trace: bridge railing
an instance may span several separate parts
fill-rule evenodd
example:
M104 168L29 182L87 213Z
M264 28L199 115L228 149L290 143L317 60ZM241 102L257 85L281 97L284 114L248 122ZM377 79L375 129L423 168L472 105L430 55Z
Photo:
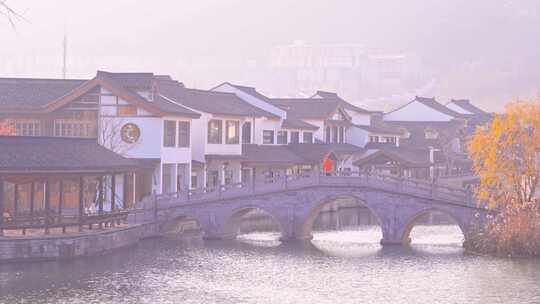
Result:
M323 173L312 171L299 174L252 180L248 182L243 182L196 189L188 191L162 194L154 196L156 201L163 208L210 201L243 197L251 195L256 195L315 186L364 186L389 191L394 191L449 201L453 201L463 204L473 204L472 193L466 190L433 183L427 181L380 174L372 174L360 171L354 171Z
M328 175L321 176L321 185L362 186L368 186L374 188L418 195L444 200L457 201L464 203L468 203L472 202L472 193L466 190L428 182L429 181L404 178L395 176L378 174L368 174L364 172L352 172L340 173L336 172Z

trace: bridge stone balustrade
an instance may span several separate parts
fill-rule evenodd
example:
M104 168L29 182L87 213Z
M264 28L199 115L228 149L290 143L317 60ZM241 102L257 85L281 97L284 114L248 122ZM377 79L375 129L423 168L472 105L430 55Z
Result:
M438 211L446 214L455 219L466 239L471 230L482 223L488 211L482 206L478 206L471 193L461 189L447 187L416 180L398 178L393 176L371 175L360 173L350 173L346 176L333 174L328 176L313 172L297 176L289 176L252 183L244 183L222 186L215 189L204 189L187 193L176 193L149 196L143 200L129 217L130 223L135 224L151 223L158 224L158 233L165 233L171 229L179 219L188 218L196 220L201 228L206 239L228 239L236 236L241 216L253 209L263 210L279 224L283 240L308 240L312 238L313 223L323 208L337 199L352 198L369 209L378 220L382 230L382 244L404 244L409 242L409 234L416 220L422 215L431 211Z

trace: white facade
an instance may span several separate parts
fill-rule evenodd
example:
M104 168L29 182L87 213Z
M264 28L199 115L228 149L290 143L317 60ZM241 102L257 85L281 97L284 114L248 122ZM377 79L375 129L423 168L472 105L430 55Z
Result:
M345 110L346 113L351 117L351 121L353 124L362 125L370 125L371 123L371 114L369 113L361 113L354 111L349 110Z
M182 170L190 170L178 168L190 168L192 157L191 141L187 147L179 147L179 134L178 130L180 121L190 123L190 129L192 129L190 118L175 116L157 116L114 95L105 89L101 89L100 103L99 128L98 135L100 143L107 148L125 157L141 159L152 159L159 160L158 165L154 169L151 188L153 192L159 193L177 190L179 186L189 187L190 182L189 175L183 174ZM165 121L175 122L174 146L170 147L164 145L164 135ZM139 134L132 142L125 141L125 129L127 125L131 125L132 134ZM169 177L163 184L164 174Z

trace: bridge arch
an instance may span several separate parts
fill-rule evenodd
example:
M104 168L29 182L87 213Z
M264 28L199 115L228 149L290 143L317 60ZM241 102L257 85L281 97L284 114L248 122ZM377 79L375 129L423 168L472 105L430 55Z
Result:
M426 215L434 212L443 214L449 217L459 228L465 240L467 233L467 229L464 223L459 215L451 211L441 208L431 207L422 210L418 212L413 215L407 220L402 233L402 243L407 244L411 243L411 239L410 235L414 227L416 226L419 219Z
M382 230L383 224L382 218L377 209L372 206L365 200L353 194L344 194L340 195L337 195L326 197L320 201L314 204L314 206L303 216L301 224L299 228L298 239L309 240L313 238L313 227L316 220L324 208L339 200L344 199L353 199L356 205L367 208L371 214L375 217L377 222Z
M247 205L232 210L225 216L224 221L222 226L222 230L223 238L228 239L235 239L238 235L239 229L241 225L243 217L249 213L255 211L261 211L264 215L268 216L277 227L279 231L281 236L284 236L284 223L280 216L271 210L267 209L267 208L254 205Z
M183 214L175 215L175 216L163 223L160 229L163 233L182 233L188 230L192 230L193 231L197 230L204 231L204 223L198 217L191 215Z

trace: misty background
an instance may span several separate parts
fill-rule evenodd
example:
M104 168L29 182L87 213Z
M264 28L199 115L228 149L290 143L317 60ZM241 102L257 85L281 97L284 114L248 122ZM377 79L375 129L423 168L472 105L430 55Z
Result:
M534 0L440 0L377 1L339 0L275 0L271 1L245 0L172 0L168 1L102 0L87 1L77 0L8 0L8 4L24 16L25 20L17 20L15 29L5 19L0 19L0 77L33 77L62 78L63 35L67 36L67 78L92 78L97 70L136 72L149 71L158 74L168 74L192 87L208 89L224 81L255 86L263 93L273 96L309 96L316 88L335 91L355 103L373 109L389 109L410 100L415 95L434 96L443 103L452 98L468 98L487 110L500 111L508 100L536 96L540 88L540 1Z

